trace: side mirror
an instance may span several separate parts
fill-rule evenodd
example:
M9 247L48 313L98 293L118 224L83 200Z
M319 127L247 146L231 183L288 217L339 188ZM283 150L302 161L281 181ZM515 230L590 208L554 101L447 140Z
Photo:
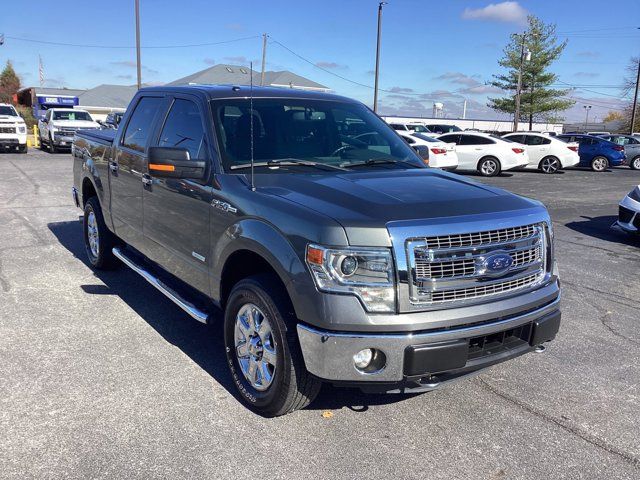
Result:
M201 180L204 178L206 170L206 163L203 161L190 160L190 155L188 150L184 148L162 147L150 147L148 153L148 168L150 174L157 177L174 178L181 178Z

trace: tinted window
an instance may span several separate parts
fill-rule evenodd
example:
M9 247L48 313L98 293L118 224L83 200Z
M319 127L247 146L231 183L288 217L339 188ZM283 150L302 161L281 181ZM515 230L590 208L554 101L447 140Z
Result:
M439 124L437 125L427 125L427 127L430 131L438 133L447 133L463 131L460 128L454 125L445 125Z
M15 116L17 116L17 112L15 110L12 106L0 106L0 115Z
M587 137L580 137L576 139L581 145L592 145L598 142L596 139Z
M534 135L529 135L525 136L525 141L527 145L537 146L542 145L550 144L551 140L542 136Z
M488 138L474 135L461 135L460 145L475 145L492 144L496 142Z
M504 140L507 140L518 143L525 143L524 136L525 135L511 135L503 137Z
M448 134L450 135L444 135L439 137L438 140L439 140L446 143L454 143L458 144L460 141L460 135L452 134Z
M405 126L401 124L391 124L391 126L394 130L398 130L405 131L407 130Z
M173 104L166 119L158 144L160 147L175 147L186 148L189 152L191 159L207 159L205 137L200 114L197 105L192 101L181 99L176 99Z
M143 152L146 147L150 133L153 127L153 122L162 101L161 97L142 97L136 106L134 111L130 119L123 137L122 145L135 150Z

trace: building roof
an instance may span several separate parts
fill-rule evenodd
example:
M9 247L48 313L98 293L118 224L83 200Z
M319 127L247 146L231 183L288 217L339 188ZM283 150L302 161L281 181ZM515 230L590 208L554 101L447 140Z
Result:
M77 96L87 91L83 89L54 88L44 87L26 87L22 89L21 88L20 92L31 89L34 90L36 95L61 96Z
M249 68L241 66L222 64L218 64L187 76L173 81L167 84L171 86L179 85L198 84L206 84L213 85L217 84L242 85L250 85L252 75L254 86L260 85L261 76L260 72L253 71ZM265 71L265 86L283 86L293 88L329 90L329 88L311 80L288 71Z
M102 84L92 89L85 91L78 96L79 100L79 105L83 107L93 107L126 108L137 91L137 86L118 85Z

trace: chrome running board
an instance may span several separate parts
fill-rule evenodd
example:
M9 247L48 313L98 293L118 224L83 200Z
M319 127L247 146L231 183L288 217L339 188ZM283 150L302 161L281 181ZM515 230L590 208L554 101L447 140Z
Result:
M120 248L114 247L111 252L125 264L141 276L173 302L193 318L198 321L206 324L209 315L195 307L194 305L184 299L172 289L166 285L158 278L150 272L136 263L122 252Z

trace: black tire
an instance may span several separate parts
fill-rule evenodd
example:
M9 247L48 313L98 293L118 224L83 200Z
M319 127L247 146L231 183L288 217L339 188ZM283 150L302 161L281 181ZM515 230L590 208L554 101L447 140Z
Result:
M635 157L630 161L629 165L631 169L638 170L640 169L640 155L639 155Z
M18 153L25 154L28 152L28 147L25 143L25 145L21 146L18 147Z
M262 274L243 279L234 286L226 303L224 325L225 352L233 381L243 402L248 408L265 417L274 417L286 414L305 407L315 398L322 383L307 372L300 347L296 327L296 320L289 297L276 276L272 274ZM276 357L275 371L270 384L264 391L257 390L246 378L239 363L234 336L237 314L248 304L253 304L265 314L269 321Z
M595 156L591 161L590 166L593 171L598 172L603 172L609 167L609 163L605 156Z
M490 157L485 157L480 160L477 168L481 175L488 177L492 177L498 175L501 170L501 166L500 162L497 158L489 156Z
M540 161L539 168L543 173L548 174L553 174L561 169L561 164L558 158L551 156L547 156Z
M49 137L48 144L49 152L53 154L57 153L58 150L55 145L51 136L50 134Z
M112 248L119 245L117 239L113 233L108 230L105 223L99 202L97 197L93 196L87 200L84 208L83 227L83 238L88 259L92 266L97 269L112 269L119 265L118 260L112 253ZM89 238L89 226L91 213L93 217L98 237L97 252L93 252Z

